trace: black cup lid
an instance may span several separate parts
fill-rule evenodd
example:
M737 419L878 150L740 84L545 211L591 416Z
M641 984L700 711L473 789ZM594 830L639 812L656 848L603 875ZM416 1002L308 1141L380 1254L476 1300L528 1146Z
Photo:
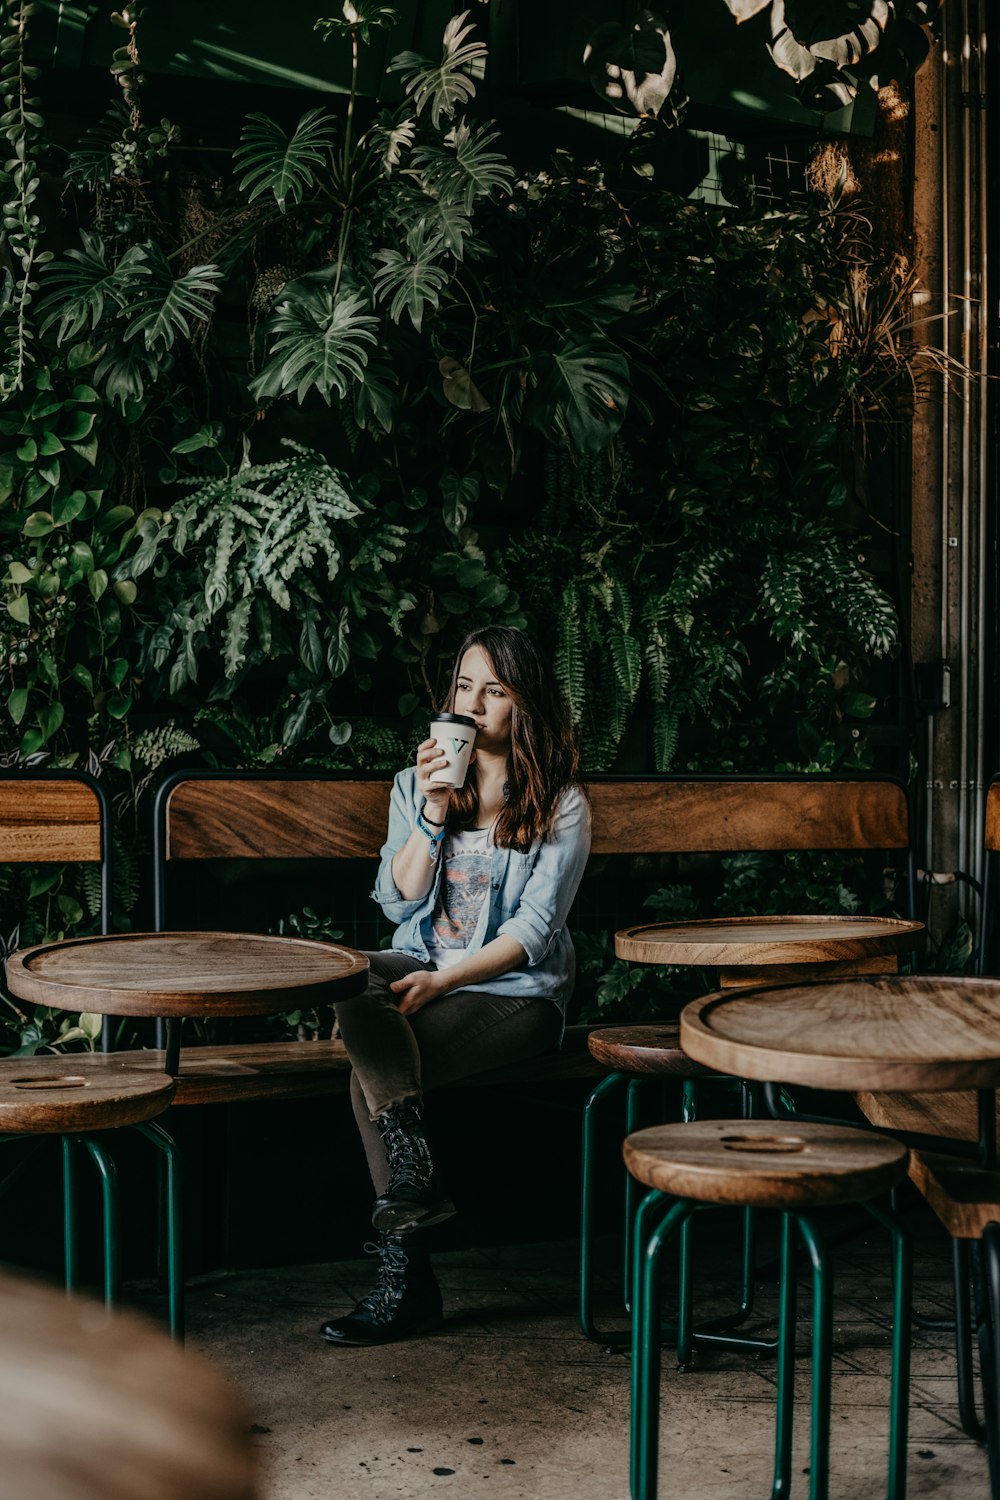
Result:
M432 716L431 724L440 722L461 724L474 729L478 728L476 721L472 718L468 716L454 713L443 712Z

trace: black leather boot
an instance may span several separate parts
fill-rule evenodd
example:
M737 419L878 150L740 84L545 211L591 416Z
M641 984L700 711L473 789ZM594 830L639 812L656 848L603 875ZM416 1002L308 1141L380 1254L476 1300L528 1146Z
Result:
M372 1219L373 1227L382 1232L399 1234L438 1223L454 1214L454 1206L440 1190L429 1148L424 1132L420 1108L415 1100L408 1100L385 1111L375 1119L386 1153L391 1177L385 1192L376 1199Z
M442 1298L426 1249L414 1243L414 1239L381 1234L377 1245L366 1245L364 1249L379 1254L380 1264L375 1287L346 1317L325 1322L320 1329L321 1337L332 1343L347 1346L367 1346L380 1345L437 1329L442 1323Z

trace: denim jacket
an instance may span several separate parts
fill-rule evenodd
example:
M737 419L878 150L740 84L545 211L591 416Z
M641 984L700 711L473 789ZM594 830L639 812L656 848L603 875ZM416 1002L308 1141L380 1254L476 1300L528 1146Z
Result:
M526 951L525 963L487 981L462 987L471 991L552 998L564 1014L573 987L576 957L565 923L589 856L591 837L590 807L580 787L568 786L560 798L550 833L523 854L511 848L492 847L490 886L470 948L476 951L501 934L513 937ZM416 787L416 767L409 767L395 776L390 803L387 840L382 849L376 887L372 894L389 919L399 924L393 938L392 949L428 960L427 938L440 884L443 860L438 859L429 892L418 900L406 900L395 885L392 873L393 856L408 840L424 801Z

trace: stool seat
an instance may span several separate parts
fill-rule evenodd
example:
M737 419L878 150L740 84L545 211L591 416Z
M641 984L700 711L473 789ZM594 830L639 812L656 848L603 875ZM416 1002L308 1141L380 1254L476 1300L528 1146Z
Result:
M602 1028L590 1034L588 1041L589 1050L596 1060L615 1071L689 1078L710 1076L711 1070L696 1062L683 1052L680 1045L679 1022L659 1024Z
M864 1201L892 1189L906 1174L908 1151L901 1143L862 1129L780 1121L716 1120L647 1128L628 1136L622 1149L628 1171L641 1182L664 1193L704 1203L776 1208L785 1210Z
M163 1113L172 1100L175 1084L167 1073L153 1073L122 1067L113 1054L83 1054L0 1060L0 1134L54 1134L89 1133L143 1123Z

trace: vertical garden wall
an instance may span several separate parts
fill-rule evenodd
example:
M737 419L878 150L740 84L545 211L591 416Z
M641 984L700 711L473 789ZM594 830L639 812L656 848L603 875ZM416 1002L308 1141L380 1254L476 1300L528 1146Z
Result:
M389 8L347 5L307 34L312 69L337 79L336 93L257 90L253 102L220 82L186 93L143 69L145 15L118 11L113 76L81 71L68 107L39 42L52 18L5 0L2 69L4 240L0 398L0 549L2 556L0 758L88 768L113 780L121 810L134 806L153 773L176 757L217 765L394 769L412 752L463 632L488 620L528 626L551 651L582 735L587 769L826 771L875 763L865 724L893 680L885 665L899 648L898 605L866 568L857 538L871 532L864 475L871 436L912 367L891 257L837 179L784 205L759 192L733 151L714 201L683 196L669 168L679 93L663 87L628 140L607 134L600 161L554 149L545 168L492 118L483 35L465 15L451 19L428 53L396 48ZM1 885L6 938L19 921L21 941L88 923L88 889L64 875L37 874ZM871 323L896 296L895 358L886 362ZM118 859L122 913L138 896L134 840Z

